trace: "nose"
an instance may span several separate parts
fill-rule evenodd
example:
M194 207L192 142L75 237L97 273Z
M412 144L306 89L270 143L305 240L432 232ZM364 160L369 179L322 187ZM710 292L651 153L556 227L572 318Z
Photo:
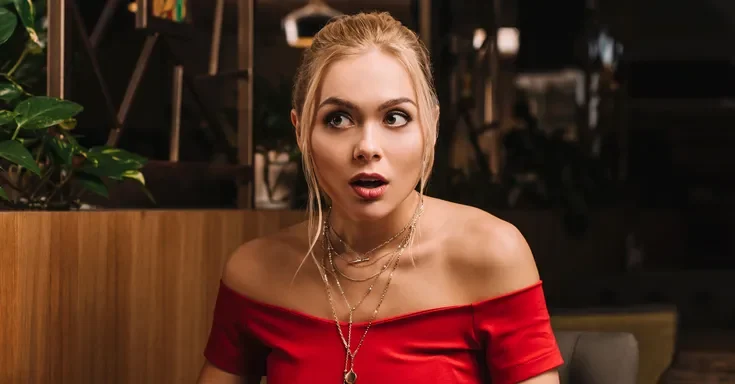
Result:
M379 143L379 134L378 129L368 122L359 130L360 136L354 148L353 155L353 159L363 162L368 162L382 158L382 154L381 147Z

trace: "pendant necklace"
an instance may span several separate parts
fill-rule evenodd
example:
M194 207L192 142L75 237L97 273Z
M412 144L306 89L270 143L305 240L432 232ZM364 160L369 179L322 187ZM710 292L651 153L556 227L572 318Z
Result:
M323 259L322 265L324 269L322 277L325 284L325 289L339 335L344 347L346 351L343 381L343 384L355 384L358 376L354 369L354 361L357 354L362 345L369 330L377 316L380 308L386 296L389 287L400 260L401 255L408 245L415 231L418 219L423 211L423 202L420 202L412 219L406 227L388 241L380 246L381 247L392 241L409 228L409 232L400 244L394 256L395 258L393 265L375 309L357 346L354 351L351 351L351 341L354 309L361 304L364 299L372 290L372 284L368 291L359 303L354 307L351 306L342 287L338 277L334 271L330 269L337 286L347 305L348 311L348 327L347 338L343 333L333 298L326 266L327 262ZM325 247L326 258L329 259L329 266L334 266L332 255L335 254L329 238L329 226L326 218L324 225ZM375 277L375 281L383 273L378 273Z
M357 354L365 339L365 337L377 316L381 305L386 295L401 256L405 247L401 247L396 255L395 260L387 281L377 305L355 350L351 352L351 339L353 320L353 311L349 310L348 327L348 334L347 338L342 331L339 319L336 312L336 307L332 296L327 273L324 273L323 278L325 284L325 288L337 329L346 352L344 372L343 380L343 384L355 384L357 380L357 374L354 369L354 361ZM340 291L344 296L344 291L341 287L339 280L335 275L335 280Z

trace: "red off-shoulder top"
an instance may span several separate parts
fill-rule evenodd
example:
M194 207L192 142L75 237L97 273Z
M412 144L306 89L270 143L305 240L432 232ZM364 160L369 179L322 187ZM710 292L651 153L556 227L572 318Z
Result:
M551 327L541 282L508 294L472 304L438 308L377 320L373 323L357 355L355 366L359 384L387 384L413 382L425 384L472 383L515 384L560 366L563 362ZM268 384L342 383L345 357L345 351L333 321L257 301L241 295L220 282L211 331L204 354L210 363L225 371L235 374L267 376ZM367 322L353 324L353 351L367 326ZM345 322L343 332L348 330Z

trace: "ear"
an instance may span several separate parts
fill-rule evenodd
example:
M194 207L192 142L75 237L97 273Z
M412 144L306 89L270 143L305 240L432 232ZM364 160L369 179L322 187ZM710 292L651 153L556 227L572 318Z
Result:
M300 136L301 132L299 128L299 118L297 113L295 109L291 109L290 116L291 122L295 130L296 139L299 146L300 148L301 146L301 138Z
M295 109L291 109L290 116L291 122L294 127L294 128L298 129L298 115Z
M436 142L438 138L439 130L440 105L439 107L438 103L434 108L434 122L435 130L434 141L433 145L436 145Z

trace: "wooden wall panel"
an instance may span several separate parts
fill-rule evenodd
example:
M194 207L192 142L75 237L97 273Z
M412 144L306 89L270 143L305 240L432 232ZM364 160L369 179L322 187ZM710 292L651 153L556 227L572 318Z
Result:
M227 256L243 242L297 222L303 218L302 212L228 210L224 211L124 211L102 212L17 212L0 213L0 346L0 383L153 383L194 382L203 361L202 353L209 329L219 276Z
M219 211L193 210L189 211L120 211L98 212L22 212L0 213L0 347L0 384L31 383L150 383L193 382L203 361L202 352L210 324L218 280L225 259L241 243L299 221L304 217L304 212L223 210ZM516 225L526 237L533 251L551 304L579 301L589 281L622 273L626 234L631 224L638 229L651 261L657 263L687 249L681 217L667 212L650 212L628 220L619 211L599 212L591 215L589 231L580 238L568 236L558 213L534 211L508 211L495 213Z

